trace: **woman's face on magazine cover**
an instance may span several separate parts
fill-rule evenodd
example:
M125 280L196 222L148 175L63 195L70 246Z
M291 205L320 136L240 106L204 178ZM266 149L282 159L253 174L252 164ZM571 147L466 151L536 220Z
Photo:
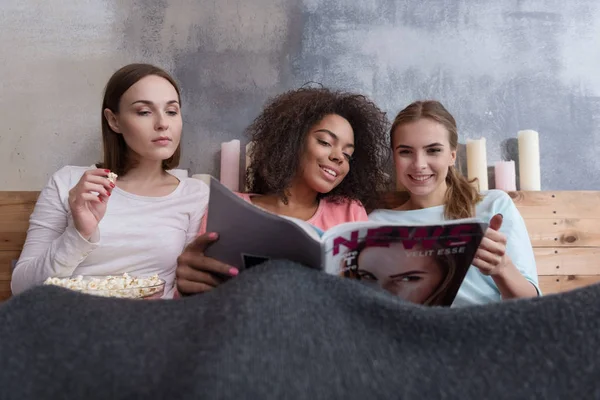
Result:
M326 116L309 130L307 135L303 154L301 155L299 175L304 184L319 193L328 193L341 183L348 173L350 167L349 162L354 150L354 133L350 122L338 115L332 114Z
M448 130L441 124L428 118L422 118L417 121L401 125L394 130L393 153L397 183L403 187L413 195L421 197L435 193L446 194L446 177L450 166L454 165L457 152L450 147Z
M368 247L361 252L357 260L358 266L357 273L361 280L376 282L384 289L393 294L411 302L422 304L431 296L440 285L444 278L444 273L434 254L430 255L423 255L425 251L420 249L406 251L401 243L392 243L387 247Z
M116 115L109 110L105 110L105 115L113 131L121 134L129 149L139 159L158 161L169 159L174 153L180 143L182 128L182 119L180 111L179 98L176 90L168 80L155 75L150 75L141 79L124 92L119 102L119 111Z

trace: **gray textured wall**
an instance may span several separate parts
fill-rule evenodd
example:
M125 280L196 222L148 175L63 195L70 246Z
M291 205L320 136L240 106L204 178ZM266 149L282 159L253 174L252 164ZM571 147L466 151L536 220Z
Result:
M417 98L436 98L445 103L458 120L462 140L483 136L488 139L488 163L516 156L513 139L519 129L537 129L541 136L542 189L600 189L600 158L595 154L600 140L600 3L596 0L545 1L445 0L402 1L382 0L80 0L72 3L59 0L2 0L0 18L0 77L0 182L3 190L39 190L52 172L66 164L88 165L100 158L99 120L102 89L111 72L128 62L141 61L156 63L173 72L184 89L184 149L183 168L218 175L218 153L220 142L240 137L245 126L256 116L267 97L312 80L338 88L361 91L371 96L392 116L407 104Z

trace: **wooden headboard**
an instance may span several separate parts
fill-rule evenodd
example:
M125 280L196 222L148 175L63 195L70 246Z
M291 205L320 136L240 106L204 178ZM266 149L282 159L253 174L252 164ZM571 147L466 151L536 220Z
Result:
M560 292L600 282L600 264L597 260L600 255L600 191L544 191L542 192L510 192L509 194L525 219L535 254L541 287L544 294ZM18 258L25 239L29 219L39 192L0 192L0 301L10 297L11 261Z
M0 192L0 301L7 299L11 294L10 287L10 283L12 268L12 261L18 259L26 237L26 233L29 223L29 217L33 209L38 196L40 192Z
M600 191L545 191L541 192L509 192L525 221L534 250L541 288L544 294L560 292L600 282L600 264L598 260L600 253Z

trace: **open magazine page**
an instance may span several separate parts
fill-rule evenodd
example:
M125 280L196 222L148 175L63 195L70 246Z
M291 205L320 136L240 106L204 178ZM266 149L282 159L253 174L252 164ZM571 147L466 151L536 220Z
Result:
M285 259L297 262L317 269L321 269L321 252L320 235L311 225L299 220L278 216L253 205L245 201L215 179L211 178L207 220L207 232L215 232L219 233L219 239L206 250L206 255L235 267L241 270L252 267L270 259Z
M380 223L374 226L346 224L333 232L327 232L323 239L325 269L328 273L360 281L362 283L380 288L411 302L434 306L450 306L454 299L471 263L484 234L487 224L479 221L469 220L454 220L441 225L429 226L412 226L384 225Z

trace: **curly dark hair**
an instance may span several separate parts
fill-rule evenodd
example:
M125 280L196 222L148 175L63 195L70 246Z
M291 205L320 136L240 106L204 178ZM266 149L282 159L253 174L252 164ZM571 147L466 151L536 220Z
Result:
M349 173L337 187L329 193L319 194L318 198L336 202L347 200L358 200L367 208L376 201L376 193L385 186L384 162L389 150L386 138L389 123L384 112L365 96L358 94L332 90L325 88L301 87L303 88L288 91L271 99L262 112L246 130L246 134L253 143L252 161L246 175L249 192L261 194L277 194L287 201L285 190L289 187L298 170L307 134L314 125L318 123L327 115L336 114L346 119L350 124L354 132L355 149L351 159Z

